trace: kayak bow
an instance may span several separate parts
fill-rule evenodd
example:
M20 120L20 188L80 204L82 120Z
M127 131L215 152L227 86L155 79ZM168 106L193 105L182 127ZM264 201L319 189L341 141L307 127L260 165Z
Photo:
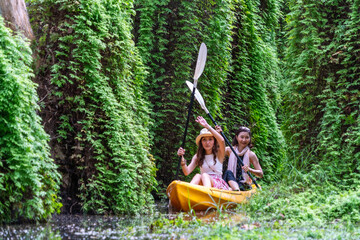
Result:
M231 208L235 206L240 203L246 202L256 191L255 185L253 185L251 190L247 191L235 191L225 190L214 188L205 187L200 185L191 184L186 182L175 180L168 187L166 193L170 200L170 204L173 209L180 211L188 211L191 209L198 211L206 210L210 208Z

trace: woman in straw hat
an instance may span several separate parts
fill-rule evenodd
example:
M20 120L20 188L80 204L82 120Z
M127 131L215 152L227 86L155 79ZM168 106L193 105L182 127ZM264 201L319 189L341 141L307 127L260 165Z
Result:
M182 157L181 160L182 171L186 176L192 172L199 165L201 174L196 174L193 178L190 183L194 184L201 185L208 187L213 187L221 189L230 190L230 188L226 182L222 178L222 169L225 153L225 143L223 137L215 130L211 127L203 117L198 116L196 120L200 125L204 127L200 132L196 139L196 143L198 147L197 152L193 157L190 164L188 166L184 157L185 149L179 148L177 154Z

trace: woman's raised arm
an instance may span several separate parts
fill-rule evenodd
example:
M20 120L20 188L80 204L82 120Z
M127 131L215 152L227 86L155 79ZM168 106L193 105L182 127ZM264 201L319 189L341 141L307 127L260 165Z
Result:
M223 162L225 155L225 141L221 134L216 131L216 130L212 128L202 116L198 116L196 120L199 124L205 128L207 128L213 135L217 141L219 145L218 154L218 156L217 156L220 162Z

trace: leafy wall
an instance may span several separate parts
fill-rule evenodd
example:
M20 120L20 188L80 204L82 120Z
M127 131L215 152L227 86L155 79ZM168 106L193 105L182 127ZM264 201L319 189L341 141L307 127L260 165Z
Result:
M154 137L153 152L159 170L158 179L164 182L164 187L174 178L178 159L175 152L182 142L190 93L185 84L185 80L194 81L189 77L193 76L198 49L201 42L206 43L208 50L208 54L204 72L199 81L198 88L205 100L207 107L219 124L223 125L229 139L233 137L232 131L239 125L246 125L253 128L256 151L270 180L284 156L284 141L278 126L275 114L280 103L280 97L277 82L280 77L278 70L274 31L277 21L277 1L219 1L149 1L137 1L136 7L137 15L135 19L136 41L145 65L149 68L150 73L147 78L148 85L144 85L152 105L152 117L155 123L151 130ZM187 152L186 158L190 160L195 151L194 139L201 128L191 117L190 128L185 148ZM206 115L196 104L194 115Z
M327 181L345 186L359 184L360 130L359 60L360 54L360 1L270 0L218 0L208 1L138 0L134 1L120 0L28 0L28 6L36 39L33 56L28 44L19 37L15 37L0 23L0 81L0 192L0 221L45 219L61 208L57 195L59 189L64 212L85 212L99 214L116 214L146 212L153 201L152 193L159 181L158 193L163 193L175 176L178 159L175 152L182 142L190 95L184 81L192 81L199 46L203 41L208 47L208 56L204 72L199 80L198 88L205 100L207 106L230 140L239 125L249 126L253 133L254 149L264 170L265 181L272 181L288 173L286 167L315 173L311 181ZM205 114L195 102L186 141L186 158L190 159L196 148L194 140L201 127L194 121L196 116ZM50 138L44 131L37 113L41 116L43 125ZM188 180L193 176L183 177L180 173L182 180ZM282 16L281 9L287 11L288 15Z
M14 36L0 23L0 69L2 73L0 93L0 128L1 134L0 145L0 189L6 193L1 195L0 212L4 222L19 218L40 220L46 218L60 208L56 195L60 188L64 212L85 212L99 214L117 214L147 211L153 200L151 193L156 186L155 173L161 194L175 177L178 158L175 152L182 142L190 95L184 81L192 81L200 42L207 44L208 56L204 72L199 80L198 88L205 100L207 106L230 140L239 124L249 126L253 133L254 149L264 170L266 181L276 180L279 173L287 166L305 171L315 171L316 180L355 184L359 182L360 133L359 118L360 105L359 58L360 11L359 0L332 1L223 0L206 1L140 0L90 0L29 0L28 4L35 36L33 61L28 44ZM196 148L194 140L201 127L194 121L196 116L205 114L195 102L186 143L186 158L190 159ZM37 113L41 116L45 130L51 136L45 135ZM287 26L285 39L283 25L278 25L279 18ZM38 85L38 99L35 92L32 77ZM280 8L289 12L283 18ZM57 172L52 159L57 164L61 177ZM279 128L280 123L287 143ZM289 145L288 155L284 154Z
M38 41L37 50L37 66L36 81L40 84L39 93L43 101L42 117L52 140L50 144L54 158L59 165L62 176L62 196L67 196L64 200L64 212L81 211L98 214L111 213L115 214L144 212L150 209L153 199L150 192L156 184L155 177L155 167L149 149L149 129L152 124L146 99L141 91L146 73L133 42L131 33L133 9L132 1L117 1L113 0L99 1L44 0L31 3L30 11Z
M359 26L360 14L359 1L290 1L290 12L288 16L288 25L287 72L288 81L285 96L285 106L286 120L284 126L284 131L295 157L293 165L299 165L299 158L304 162L307 169L321 169L326 173L321 176L323 181L327 180L336 183L347 184L343 186L356 182L359 174L360 138L359 124L360 108L359 54L360 48L359 36L360 30Z
M275 36L279 12L278 1L267 1L249 0L247 1L233 1L234 7L235 18L233 30L232 51L232 70L226 81L227 88L223 96L223 106L225 114L225 121L230 132L229 136L234 137L233 132L240 126L248 126L252 129L254 147L253 150L259 158L265 174L264 175L265 179L270 180L276 178L275 174L281 169L285 154L286 145L277 121L276 114L281 103L280 94L279 83L281 79L281 71L278 64L278 60Z
M154 126L151 130L153 137L152 152L156 160L158 171L158 179L164 189L175 177L178 159L176 152L182 142L190 97L191 93L185 83L186 79L192 82L198 52L201 42L205 42L208 49L208 56L204 72L199 79L198 88L207 102L207 106L214 113L218 112L221 99L220 89L223 85L229 68L230 54L231 24L232 16L230 1L137 1L136 8L137 14L135 23L137 23L135 36L138 48L149 73L144 86L145 91L151 103L151 117L154 122ZM186 144L187 153L186 158L190 159L195 147L194 140L201 128L195 121L196 115L205 115L196 102L194 104L193 115L190 120Z
M36 91L37 85L32 82L33 72L31 68L32 58L32 52L28 44L20 35L16 35L9 29L4 26L3 19L0 15L0 139L0 223L9 222L34 220L39 221L47 219L61 207L57 196L60 182L60 176L54 163L50 156L50 150L48 146L49 137L45 132L41 124L41 120L37 113L39 111L38 98Z

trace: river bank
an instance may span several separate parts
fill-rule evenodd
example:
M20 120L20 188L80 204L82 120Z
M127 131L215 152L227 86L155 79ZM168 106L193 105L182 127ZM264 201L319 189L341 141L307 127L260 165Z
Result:
M248 204L240 205L234 209L228 210L218 209L202 212L169 212L166 200L156 203L153 214L133 216L104 216L82 215L55 215L48 223L40 224L21 224L0 226L0 239L360 239L360 223L359 218L360 190L356 189L345 191L336 191L330 187L324 188L316 187L298 192L295 188L291 189L287 186L279 186L273 187L265 186L262 191L255 195Z
M327 227L313 225L308 223L297 224L286 221L262 222L254 221L241 214L234 212L223 212L219 214L215 211L211 211L207 215L199 216L184 213L170 214L162 213L158 212L150 216L125 217L103 216L67 215L58 215L53 217L52 220L45 224L25 224L4 226L0 227L0 239L114 239L360 239L360 226L348 225L339 222L335 222Z

